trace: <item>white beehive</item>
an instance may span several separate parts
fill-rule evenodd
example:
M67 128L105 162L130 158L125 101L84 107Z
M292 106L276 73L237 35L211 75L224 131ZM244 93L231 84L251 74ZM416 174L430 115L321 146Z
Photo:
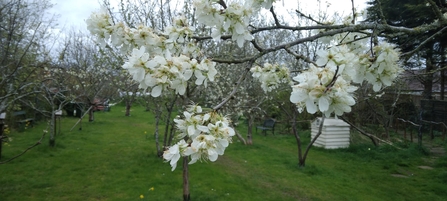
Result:
M318 138L313 145L319 147L323 147L327 149L345 148L349 146L350 140L350 125L343 121L343 120L331 118L325 118L324 123L321 134ZM322 118L318 118L312 122L311 129L311 134L312 140L316 136L319 130L319 128Z

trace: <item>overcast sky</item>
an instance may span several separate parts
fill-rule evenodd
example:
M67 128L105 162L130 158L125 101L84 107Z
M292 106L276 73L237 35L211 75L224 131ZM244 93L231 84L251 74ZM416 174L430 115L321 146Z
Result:
M51 0L53 4L55 4L51 12L52 12L60 16L58 19L59 28L66 27L70 27L74 26L79 27L85 27L86 25L84 20L94 11L99 9L99 3L95 0Z
M86 30L85 18L86 20L92 12L99 10L99 5L98 0L51 0L55 5L51 12L59 15L58 21L59 29L70 29L72 28ZM328 2L332 5L330 8L335 10L339 12L349 13L351 6L351 0L327 0L321 2ZM277 3L276 7L284 9L285 8L291 8L297 5L297 0L281 0ZM300 0L303 7L311 7L315 6L316 0ZM355 6L363 8L366 6L364 4L365 0L355 0ZM117 2L120 0L111 0Z

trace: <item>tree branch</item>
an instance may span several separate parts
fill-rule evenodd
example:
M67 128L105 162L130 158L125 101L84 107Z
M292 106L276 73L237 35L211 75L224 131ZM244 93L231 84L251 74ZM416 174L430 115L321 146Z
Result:
M233 98L233 97L236 93L239 87L247 75L251 68L254 62L254 60L250 60L252 61L248 62L247 66L245 69L245 71L238 80L235 84L231 93L220 103L214 107L213 106L213 110L218 110L224 106L229 100Z
M47 132L48 131L44 131L42 136L41 137L37 142L26 149L21 153L7 160L3 161L0 162L0 165L3 164L7 163L21 156L26 153L26 152L30 150L38 145L40 145Z

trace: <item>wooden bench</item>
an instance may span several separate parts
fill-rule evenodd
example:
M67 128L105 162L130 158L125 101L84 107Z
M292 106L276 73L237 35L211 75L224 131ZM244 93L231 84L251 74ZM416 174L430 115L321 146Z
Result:
M17 112L13 112L13 117L19 120L16 120L16 122L18 125L19 130L23 130L25 127L29 126L33 127L34 125L34 118L27 118L26 115L26 111L15 111Z
M275 120L270 118L271 119L266 119L264 122L262 126L257 126L256 129L256 134L258 129L259 129L263 131L264 135L266 135L268 130L270 130L274 136Z

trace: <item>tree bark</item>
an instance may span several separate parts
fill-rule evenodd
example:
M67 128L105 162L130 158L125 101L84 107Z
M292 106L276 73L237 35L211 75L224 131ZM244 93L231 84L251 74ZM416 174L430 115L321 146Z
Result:
M131 101L127 100L129 101L126 101L126 107L125 116L130 116L130 110L132 105Z
M157 151L157 155L158 157L162 157L163 153L163 150L161 150L159 140L159 127L161 115L162 112L159 104L157 102L155 110L155 117L156 121L155 128L155 132L154 134L156 146Z
M254 118L250 115L249 114L248 125L247 139L246 143L247 145L251 145L253 144L252 137L253 124Z
M49 145L52 147L56 146L55 145L55 137L56 129L55 122L56 116L55 118L54 109L52 112L50 123L50 134Z
M166 110L167 108L168 113L166 117L166 122L164 135L163 148L164 149L168 146L172 145L170 143L171 140L170 139L168 143L168 134L173 133L168 131L170 131L169 127L171 126L174 127L175 125L170 123L172 122L171 117L173 110L176 101L178 96L175 96L174 101L173 99L170 105L168 105L167 101L165 104Z
M305 163L302 156L302 146L300 137L297 129L296 122L297 113L296 109L292 108L293 109L292 112L292 131L295 137L297 143L298 155L298 163L300 167L303 167Z
M93 107L95 106L92 106L92 110L91 108L88 112L89 112L89 122L93 122L94 120L94 116Z
M1 158L2 153L2 149L3 137L4 139L3 134L4 128L4 124L3 120L0 120L0 160Z
M304 167L305 166L305 162L309 151L313 144L321 134L322 133L322 129L324 124L325 117L323 114L323 118L322 116L321 121L319 127L318 133L316 135L311 141L308 145L301 160L300 161L299 167L300 165L300 167Z
M423 80L424 89L422 95L424 99L432 99L433 78L433 73L430 72L434 70L434 66L432 62L432 58L431 55L429 56L427 56L426 68L425 73L426 71L426 74Z
M185 156L183 158L183 199L184 201L188 201L192 200L190 199L189 184L189 179L188 162L188 158L189 157Z

